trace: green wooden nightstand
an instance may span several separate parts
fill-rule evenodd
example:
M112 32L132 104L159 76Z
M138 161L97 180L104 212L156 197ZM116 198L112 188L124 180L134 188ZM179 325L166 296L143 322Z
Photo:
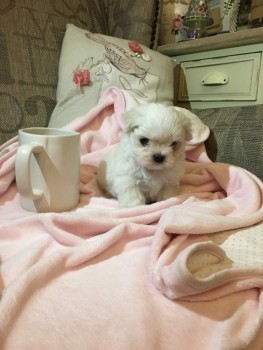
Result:
M175 59L177 63L175 71L175 104L182 107L191 108L198 108L225 107L260 104L263 104L263 29L262 27L198 39L191 40L157 47L158 51Z

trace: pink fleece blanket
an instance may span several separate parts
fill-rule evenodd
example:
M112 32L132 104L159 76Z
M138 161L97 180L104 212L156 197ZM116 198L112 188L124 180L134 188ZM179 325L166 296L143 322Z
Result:
M98 105L86 115L65 126L81 133L81 195L78 207L67 213L38 214L24 211L20 206L14 175L14 165L17 146L17 137L0 146L0 257L1 268L0 337L1 350L27 349L49 349L170 350L217 350L263 349L263 300L262 296L263 276L263 185L256 177L244 170L230 165L210 162L206 154L203 142L209 135L209 130L196 116L185 110L180 110L192 123L192 138L187 147L186 172L182 182L181 193L178 197L162 202L130 209L119 209L117 200L104 198L96 183L96 167L104 155L119 143L123 130L122 113L137 103L128 93L112 87L102 97Z

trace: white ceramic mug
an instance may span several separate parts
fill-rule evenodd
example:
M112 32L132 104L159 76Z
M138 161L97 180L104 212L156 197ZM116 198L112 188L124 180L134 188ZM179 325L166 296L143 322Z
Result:
M59 212L71 210L78 204L79 200L80 168L80 136L77 132L51 128L45 128L33 127L19 130L19 147L17 152L15 168L17 188L20 195L20 200L22 208L30 211L39 212Z

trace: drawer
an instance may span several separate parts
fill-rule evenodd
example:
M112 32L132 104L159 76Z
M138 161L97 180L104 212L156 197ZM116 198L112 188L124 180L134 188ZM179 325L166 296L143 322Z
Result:
M258 81L261 58L261 52L256 52L245 54L200 60L192 61L182 61L180 67L178 95L177 97L178 101L206 101L245 100L252 101L257 99Z

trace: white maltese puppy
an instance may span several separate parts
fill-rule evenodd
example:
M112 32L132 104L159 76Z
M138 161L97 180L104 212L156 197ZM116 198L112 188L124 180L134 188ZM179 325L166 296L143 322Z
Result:
M166 106L161 104L149 103L150 104L140 105L132 109L124 114L124 135L119 145L116 150L108 155L99 165L97 179L100 187L113 197L117 198L121 207L132 207L151 203L164 200L177 195L180 183L180 179L184 172L185 152L185 141L191 139L190 125L189 120L181 113L172 106Z

